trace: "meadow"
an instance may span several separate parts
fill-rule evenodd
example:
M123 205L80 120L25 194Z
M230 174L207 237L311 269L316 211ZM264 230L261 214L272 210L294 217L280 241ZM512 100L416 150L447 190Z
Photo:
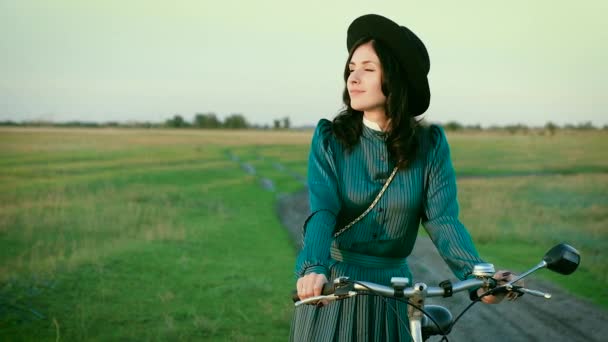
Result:
M50 129L2 128L0 132L0 340L190 340L283 341L289 330L292 306L288 298L294 284L293 265L296 250L276 215L276 197L303 189L311 132L95 129ZM458 180L461 218L472 234L480 253L495 264L520 271L535 263L555 242L568 241L582 253L582 267L569 278L542 272L542 276L570 290L575 295L608 309L605 287L608 283L608 164L608 134L604 132L559 132L556 136L448 133Z

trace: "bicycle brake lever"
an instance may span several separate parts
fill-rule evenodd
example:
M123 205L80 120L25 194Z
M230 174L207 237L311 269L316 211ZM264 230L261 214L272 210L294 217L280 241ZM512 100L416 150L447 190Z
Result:
M321 296L316 296L307 298L303 300L296 301L294 305L297 306L295 307L305 304L315 304L320 301L325 300L330 301L335 300L335 295L319 295Z
M306 298L306 299L298 301L294 304L296 307L305 304L316 304L320 301L325 300L329 302L335 301L337 300L355 296L357 293L353 291L351 291L344 295L337 295L333 294L329 295L323 295Z

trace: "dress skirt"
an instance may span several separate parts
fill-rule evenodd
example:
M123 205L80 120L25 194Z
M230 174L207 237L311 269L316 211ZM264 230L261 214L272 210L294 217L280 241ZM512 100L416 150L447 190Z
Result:
M368 295L359 295L347 299L331 302L326 307L319 307L312 305L303 305L296 308L292 321L289 341L411 341L407 312L407 305L394 299L384 299L378 296ZM337 277L348 276L353 280L369 281L389 286L391 277L406 277L412 280L410 272L407 266L396 268L385 268L365 267L336 261L330 268L331 274L330 282Z

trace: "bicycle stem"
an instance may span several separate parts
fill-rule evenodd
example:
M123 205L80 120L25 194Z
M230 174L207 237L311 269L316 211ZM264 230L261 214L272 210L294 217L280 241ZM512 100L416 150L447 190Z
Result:
M412 336L413 341L422 341L423 339L421 331L423 314L420 310L413 306L408 306L408 313L410 328L410 333ZM423 283L416 283L413 287L413 293L409 299L410 302L419 308L424 307L425 303L425 298L427 295L427 285Z

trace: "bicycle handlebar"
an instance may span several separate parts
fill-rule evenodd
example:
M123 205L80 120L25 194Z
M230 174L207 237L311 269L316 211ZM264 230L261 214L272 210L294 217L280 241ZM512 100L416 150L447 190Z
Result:
M296 306L312 303L324 299L330 301L354 296L359 293L368 292L392 298L397 297L402 297L409 298L421 292L426 292L425 297L446 297L451 295L446 288L437 286L428 286L423 283L417 283L410 287L407 287L402 290L397 290L392 287L364 281L351 281L355 284L353 288L354 292L346 295L338 296L334 296L335 286L331 283L326 283L323 287L321 295L307 298L301 301L295 292L292 297ZM488 280L495 285L489 278L487 280L479 279L470 279L453 283L450 289L452 293L460 292L477 287L481 287L488 284Z
M291 295L296 307L305 304L315 304L353 297L359 294L369 294L406 301L409 306L408 311L412 341L423 341L425 336L435 335L439 334L445 337L463 314L474 304L479 301L482 297L499 293L514 292L519 295L526 294L547 298L551 298L550 294L525 288L517 284L517 282L535 271L545 267L560 274L568 275L575 271L580 262L580 253L570 245L562 243L550 249L539 263L531 269L503 284L498 285L498 281L492 277L494 273L494 265L484 263L475 265L471 273L477 278L460 281L453 283L445 281L436 286L428 286L424 283L418 283L408 287L410 281L406 278L396 277L391 278L391 286L387 286L365 281L349 280L347 276L334 279L333 283L325 283L320 295L300 300L296 291ZM475 288L482 288L485 292L480 295L459 314L457 318L453 320L450 312L443 307L433 305L428 308L434 310L427 312L424 303L425 297L448 297L455 293ZM424 316L428 319L423 323ZM434 326L427 322L432 321ZM427 329L425 334L423 328Z

